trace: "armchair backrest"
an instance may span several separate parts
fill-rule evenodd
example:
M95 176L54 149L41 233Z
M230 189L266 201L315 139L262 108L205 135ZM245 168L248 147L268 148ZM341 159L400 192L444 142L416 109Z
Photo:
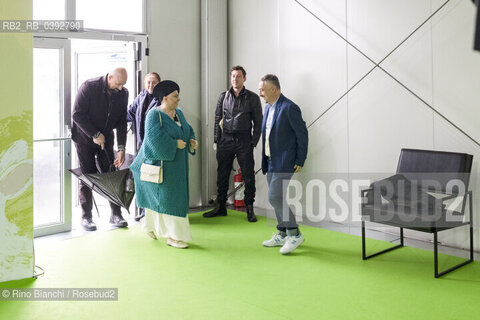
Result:
M453 194L463 193L468 191L468 187L473 159L472 155L464 153L460 153L439 151L414 149L402 149L397 168L397 173L403 175L409 179L418 181L426 190ZM462 191L455 182L461 181L466 188ZM434 184L430 183L434 180Z

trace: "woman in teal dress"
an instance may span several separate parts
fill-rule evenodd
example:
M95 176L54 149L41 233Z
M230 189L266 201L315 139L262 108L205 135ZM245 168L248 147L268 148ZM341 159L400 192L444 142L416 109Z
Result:
M146 208L146 212L143 226L148 235L155 239L162 237L166 238L168 245L179 248L184 248L188 247L187 241L191 241L190 227L187 215L189 208L189 184L188 153L194 155L198 146L193 129L186 120L183 113L178 107L180 87L174 82L169 80L165 80L156 85L153 94L161 104L149 112L146 117L144 141L135 159L130 168L134 176L137 206L142 208ZM163 164L163 183L146 182L140 179L140 169L143 162L150 164L159 165Z

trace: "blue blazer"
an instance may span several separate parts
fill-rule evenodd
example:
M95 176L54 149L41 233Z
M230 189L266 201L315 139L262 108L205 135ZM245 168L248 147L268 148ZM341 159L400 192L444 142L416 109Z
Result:
M281 94L276 103L269 140L272 165L272 172L294 172L294 165L298 165L303 167L307 156L308 142L308 131L305 123L302 117L300 108L293 102ZM269 111L269 107L267 107L264 114L262 125L262 171L264 175L268 170L268 159L265 154L266 123Z
M148 95L148 91L144 89L134 100L128 109L127 114L127 122L134 122L134 132L136 136L136 144L137 142L136 150L139 150L144 138L144 132L140 132L141 125L145 123L146 114L154 107L158 104L156 98L153 98L148 106L143 119L142 118L142 109L146 99Z

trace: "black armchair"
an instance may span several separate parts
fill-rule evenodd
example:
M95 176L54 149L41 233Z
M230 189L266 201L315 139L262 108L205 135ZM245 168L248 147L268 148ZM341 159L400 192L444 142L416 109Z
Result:
M410 229L434 234L434 274L436 278L441 276L473 261L473 222L472 191L468 191L473 156L468 154L436 151L409 149L402 149L397 168L397 174L389 178L372 183L369 189L361 190L362 202L361 210L362 222L362 258L365 260L404 246L403 229ZM438 266L438 232L462 226L469 226L470 240L470 259L439 273ZM400 228L400 244L369 255L366 254L365 225L367 221L393 226ZM465 221L465 211L468 201L468 221ZM458 204L452 204L452 200L457 200Z

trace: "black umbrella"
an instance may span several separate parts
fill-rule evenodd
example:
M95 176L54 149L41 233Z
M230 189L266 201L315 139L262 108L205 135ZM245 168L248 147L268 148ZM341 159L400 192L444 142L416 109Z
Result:
M68 170L75 175L79 179L88 187L111 202L116 204L124 208L129 212L129 208L135 193L134 186L133 176L127 166L134 160L134 155L126 154L124 163L122 166L123 169L109 172L99 173L82 173L81 168L71 169Z

